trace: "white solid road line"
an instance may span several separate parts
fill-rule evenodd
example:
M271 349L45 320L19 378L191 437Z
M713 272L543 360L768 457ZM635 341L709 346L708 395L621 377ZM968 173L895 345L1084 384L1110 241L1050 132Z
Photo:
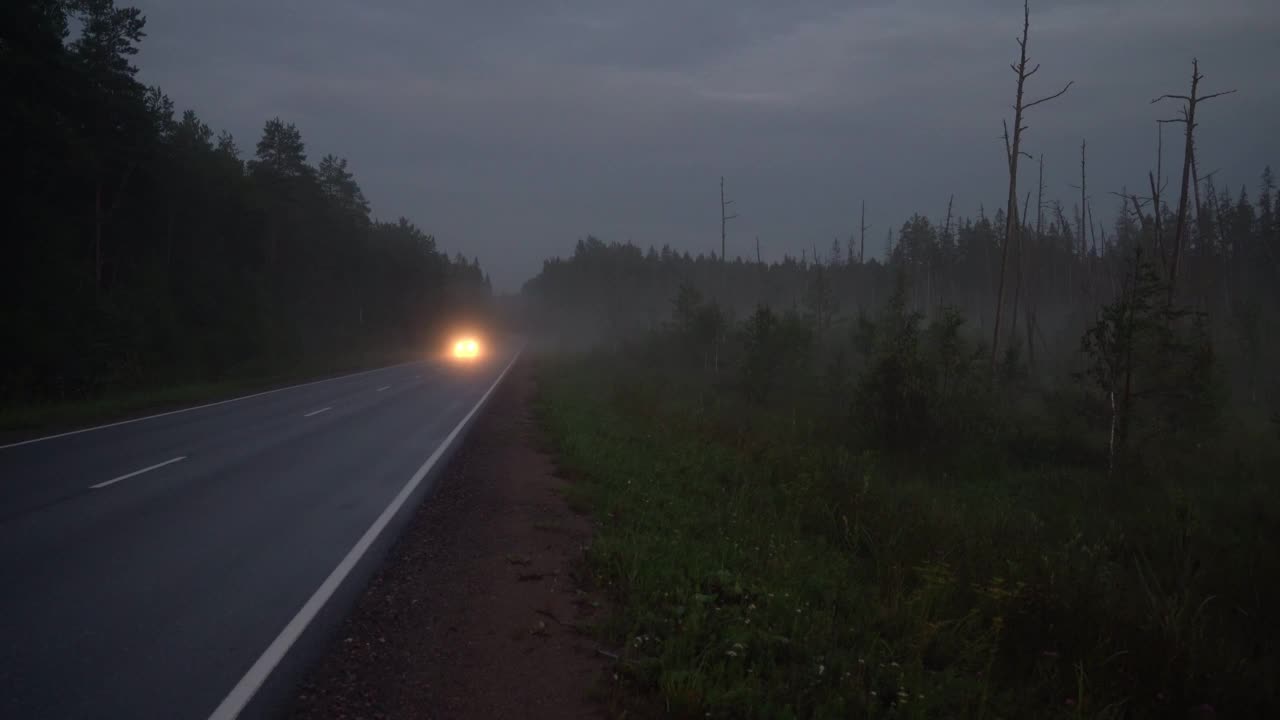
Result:
M175 463L185 460L187 456L179 456L163 462L144 468L126 474L104 482L96 484L90 486L90 489L100 489L147 472Z
M383 386L379 388L377 388L376 392L382 392L390 388L392 386L388 385L387 386Z
M522 348L516 351L514 356L491 386L427 459L285 627L212 713L208 720L232 720L238 716L315 617L442 456L453 443L467 424L498 386L521 354Z
M332 409L332 406L329 406L316 410L306 413L302 416L305 418L308 418L328 411Z
M294 389L397 368L424 363L419 360L318 380L297 384L219 401L101 425L16 442L0 446L1 450L54 439L148 420L226 404Z

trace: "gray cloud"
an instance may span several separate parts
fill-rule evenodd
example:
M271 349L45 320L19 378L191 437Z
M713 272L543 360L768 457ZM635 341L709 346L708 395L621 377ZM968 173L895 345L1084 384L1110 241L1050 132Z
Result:
M733 225L734 244L744 255L756 234L772 258L851 232L860 200L866 199L877 240L914 210L940 216L951 192L965 214L998 204L1004 193L1000 120L1009 114L1020 3L989 0L885 2L505 2L435 3L326 0L277 2L145 0L149 36L139 57L143 80L161 85L181 107L193 106L210 125L231 130L250 151L264 120L277 114L299 125L314 157L330 151L348 156L379 217L409 216L436 234L444 247L479 257L501 287L516 288L548 255L566 252L585 233L700 251L718 249L717 178L724 174L742 215ZM1199 56L1209 89L1238 87L1240 94L1207 105L1199 137L1203 162L1235 185L1255 181L1264 164L1280 160L1280 88L1273 79L1280 62L1280 7L1271 0L1131 0L1034 3L1030 49L1042 66L1029 93L1052 93L1069 79L1076 84L1064 99L1031 111L1027 150L1045 154L1051 194L1072 197L1081 137L1090 143L1090 182L1101 209L1110 206L1104 190L1139 184L1155 157L1155 120L1177 110L1148 104L1155 95L1184 90L1191 56Z

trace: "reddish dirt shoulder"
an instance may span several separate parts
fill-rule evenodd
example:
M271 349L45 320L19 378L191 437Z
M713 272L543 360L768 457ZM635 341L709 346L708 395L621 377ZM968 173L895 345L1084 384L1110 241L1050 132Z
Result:
M577 586L575 572L590 535L590 521L570 510L558 491L566 482L556 477L551 459L539 450L530 406L535 385L529 362L520 362L496 394L441 478L435 493L424 503L336 637L333 647L301 685L290 715L295 718L595 718L602 712L588 697L606 665L593 639L579 628L591 622L594 603Z

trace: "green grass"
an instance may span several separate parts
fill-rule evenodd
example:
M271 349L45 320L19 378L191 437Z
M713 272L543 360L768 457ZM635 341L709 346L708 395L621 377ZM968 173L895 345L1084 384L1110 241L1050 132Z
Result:
M0 407L0 439L15 440L45 432L54 432L99 423L109 422L211 402L330 376L404 362L414 358L410 353L369 353L352 356L315 361L289 371L252 374L248 376L214 382L195 382L108 391L99 396L70 401Z
M815 441L794 418L779 418L750 432L725 432L733 412L598 356L550 363L541 372L539 411L561 464L573 479L571 501L591 511L599 525L586 559L597 581L612 596L617 610L600 632L623 652L618 666L625 703L641 716L786 718L795 717L974 718L1185 717L1191 708L1210 703L1225 717L1260 717L1277 710L1278 520L1274 478L1123 484L1078 467L992 468L970 463L962 477L900 468L869 451L852 454L840 444Z

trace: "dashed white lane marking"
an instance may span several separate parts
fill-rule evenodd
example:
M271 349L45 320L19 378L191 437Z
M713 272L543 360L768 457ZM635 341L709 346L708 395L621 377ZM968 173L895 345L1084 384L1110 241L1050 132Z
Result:
M330 406L316 410L306 413L302 416L305 418L311 417L328 411L333 408Z
M377 388L376 392L382 392L390 388L392 386L388 385Z
M179 456L160 463L131 472L101 483L91 485L89 489L100 489L130 478L185 460L187 456Z
M382 532L431 470L452 444L498 386L521 354L521 348L484 394L412 476L402 489L361 537L213 712L208 720L233 720L238 717L258 690Z
M109 428L141 422L157 418L204 409L301 388L412 365L418 364L422 361L406 363L303 383L250 394L219 401L131 419L16 442L0 446L1 450Z

